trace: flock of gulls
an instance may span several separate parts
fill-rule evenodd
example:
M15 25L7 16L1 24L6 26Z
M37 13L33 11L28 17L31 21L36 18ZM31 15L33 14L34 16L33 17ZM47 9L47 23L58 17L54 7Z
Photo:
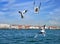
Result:
M37 14L38 14L41 6L41 2L40 1L39 6L35 6L36 2L35 4L35 1L33 1L34 9L34 13ZM38 34L42 34L44 37L46 32L45 31L45 26L47 25L43 25L43 27L40 31L39 33L34 36L35 39L38 35ZM18 11L18 12L23 20L24 16L23 15L29 11L26 9L23 11Z

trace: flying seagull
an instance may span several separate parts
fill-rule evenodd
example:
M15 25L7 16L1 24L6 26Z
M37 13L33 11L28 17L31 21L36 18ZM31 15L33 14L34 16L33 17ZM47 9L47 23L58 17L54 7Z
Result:
M24 18L23 14L24 14L28 11L26 10L22 11L23 12L19 11L18 10L19 14L20 12L21 18Z
M35 1L33 2L34 6L34 13L39 13L40 7L41 7L41 3L40 1L39 6L35 6L36 2L35 4Z

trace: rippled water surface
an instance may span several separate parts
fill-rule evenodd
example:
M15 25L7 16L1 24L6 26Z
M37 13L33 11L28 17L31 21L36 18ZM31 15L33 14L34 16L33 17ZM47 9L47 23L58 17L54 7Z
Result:
M0 44L60 44L60 30L59 29L57 30L46 30L46 33L44 37L42 34L39 34L40 30L34 29L36 30L30 29L28 30L24 29L26 30L22 29L24 30L11 29L0 29ZM35 35L37 35L36 39L35 37L34 39Z

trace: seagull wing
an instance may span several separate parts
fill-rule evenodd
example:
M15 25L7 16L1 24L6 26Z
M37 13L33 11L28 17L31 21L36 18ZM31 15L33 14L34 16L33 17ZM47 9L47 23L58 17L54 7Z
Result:
M39 8L40 10L41 4L41 3L40 1Z
M24 17L21 11L18 12L21 14L21 18L25 18Z
M28 11L26 10L25 10L21 13L24 14Z

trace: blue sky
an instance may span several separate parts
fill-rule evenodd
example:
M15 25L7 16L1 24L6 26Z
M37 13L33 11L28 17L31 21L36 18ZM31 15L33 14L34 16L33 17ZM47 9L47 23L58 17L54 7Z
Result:
M16 24L29 25L45 25L43 24L49 25L53 25L60 26L60 0L35 0L36 1L36 5L39 5L40 1L41 3L41 7L39 13L40 14L35 14L34 11L33 6L34 8L33 2L34 0L0 0L0 23L9 24ZM25 10L26 9L29 11L25 14L24 15L24 19L21 19L20 17L20 13L19 15L18 11L22 11ZM37 4L37 2L38 2L38 3Z

